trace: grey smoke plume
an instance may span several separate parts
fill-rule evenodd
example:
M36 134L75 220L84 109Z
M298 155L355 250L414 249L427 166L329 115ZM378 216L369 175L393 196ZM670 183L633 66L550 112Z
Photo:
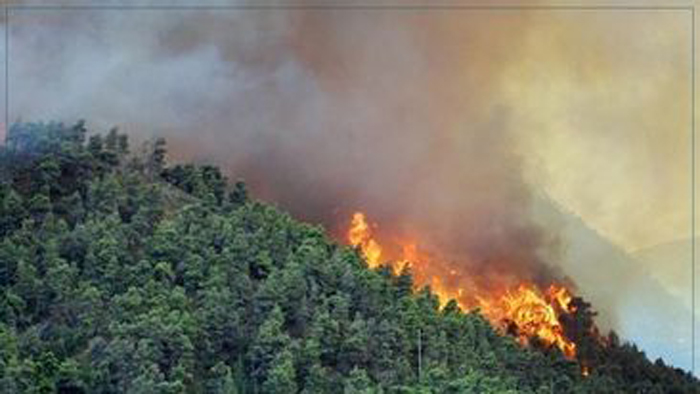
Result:
M545 284L568 273L577 279L604 267L559 264L578 232L565 239L558 233L563 225L561 219L542 219L533 205L533 193L540 186L525 174L524 159L536 141L523 142L518 108L532 106L503 93L504 75L513 76L513 64L523 60L523 51L537 23L529 13L398 10L230 10L226 11L158 10L16 10L11 13L10 56L10 120L74 120L82 117L100 130L116 125L140 139L155 134L167 136L172 156L179 160L209 161L222 166L230 177L246 179L256 195L276 203L301 218L326 225L335 235L343 231L353 210L363 210L378 225L378 233L418 239L421 247L440 252L455 267L480 275L472 280L476 286L511 284L524 280ZM615 327L617 278L597 277L580 288L587 295L604 289L595 306L603 310L605 320ZM587 69L582 78L593 78Z
M510 135L508 109L491 91L500 67L506 62L523 18L508 21L486 15L449 15L441 12L323 11L229 11L225 13L178 11L154 14L146 11L79 11L59 14L33 10L12 14L11 113L28 118L74 118L86 116L102 125L123 124L127 131L162 133L172 138L172 149L180 156L211 159L227 167L231 175L247 178L257 192L305 218L332 226L345 222L351 210L364 209L373 219L398 231L410 226L421 234L431 234L434 246L465 256L474 264L486 264L523 279L542 274L540 254L546 235L528 221L528 188L521 179L520 166ZM466 26L451 33L458 19Z

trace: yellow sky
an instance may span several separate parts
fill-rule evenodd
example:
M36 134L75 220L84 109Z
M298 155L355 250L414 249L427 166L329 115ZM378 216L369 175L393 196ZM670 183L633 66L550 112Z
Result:
M687 11L564 12L553 18L551 14L535 16L521 49L522 55L502 74L501 87L508 101L514 103L511 115L519 128L516 132L529 180L540 187L567 209L578 215L589 225L630 252L690 236L691 154L691 15Z

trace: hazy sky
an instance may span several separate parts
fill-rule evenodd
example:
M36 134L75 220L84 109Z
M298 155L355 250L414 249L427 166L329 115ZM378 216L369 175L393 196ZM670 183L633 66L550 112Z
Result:
M520 140L529 174L565 207L578 214L590 225L629 251L688 237L690 228L691 47L690 16L688 12L654 12L605 13L592 17L575 14L555 17L541 15L522 47L513 49L522 53L502 76L503 93L513 105Z

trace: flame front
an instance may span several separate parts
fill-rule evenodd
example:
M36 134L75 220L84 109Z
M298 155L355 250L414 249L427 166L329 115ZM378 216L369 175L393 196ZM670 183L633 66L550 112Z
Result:
M480 309L482 314L499 330L515 335L522 345L526 345L534 336L546 345L558 347L567 358L572 359L576 357L576 344L566 337L561 320L562 315L574 313L576 309L572 302L573 297L566 287L554 284L544 291L533 284L525 283L502 290L485 290L471 284L468 277L454 269L438 269L435 261L419 254L415 243L402 242L400 256L392 261L382 254L383 249L375 239L364 213L358 211L353 215L348 235L349 244L360 249L370 269L384 263L391 266L396 274L409 265L414 271L415 286L420 287L428 285L439 298L442 307L451 299L455 299L460 307L465 310ZM445 284L449 279L451 286Z
M561 314L569 313L571 297L566 288L555 285L551 285L543 295L536 287L526 284L522 284L514 290L507 291L504 295L487 299L480 297L481 301L479 306L487 318L495 325L505 327L518 337L522 344L526 344L529 338L536 337L548 345L555 345L569 358L574 358L576 354L576 345L565 337L563 327L559 319Z
M370 226L367 223L364 213L358 212L353 215L350 229L348 233L348 238L349 242L352 246L360 248L366 260L369 267L373 268L379 265L382 252L381 248L377 242L372 238Z

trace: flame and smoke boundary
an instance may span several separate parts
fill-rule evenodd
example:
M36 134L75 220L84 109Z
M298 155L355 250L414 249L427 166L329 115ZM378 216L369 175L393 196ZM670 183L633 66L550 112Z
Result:
M439 299L442 308L453 298L464 311L477 309L500 331L515 336L521 345L527 345L532 338L536 337L547 346L557 346L567 359L576 359L577 345L573 340L567 337L562 320L576 312L571 291L563 284L552 283L543 290L534 283L523 282L513 287L484 287L482 282L468 281L474 277L492 277L490 273L477 273L468 271L469 265L454 265L440 260L437 256L424 253L419 253L416 242L398 241L401 251L397 254L388 253L374 237L372 228L363 212L354 212L347 234L347 242L361 252L369 268L375 268L384 264L392 268L395 274L399 274L409 267L414 277L416 287L429 286ZM582 373L586 375L590 372L586 365L582 365Z

